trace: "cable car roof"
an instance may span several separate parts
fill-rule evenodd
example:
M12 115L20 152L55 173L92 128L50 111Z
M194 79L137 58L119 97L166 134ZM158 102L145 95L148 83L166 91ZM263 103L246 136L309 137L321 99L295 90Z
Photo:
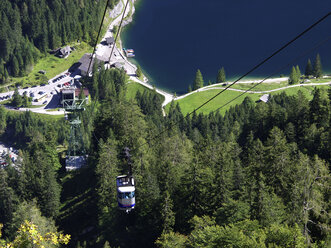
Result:
M130 192L134 192L135 191L135 187L131 186L127 186L125 187L118 187L118 191L122 193Z

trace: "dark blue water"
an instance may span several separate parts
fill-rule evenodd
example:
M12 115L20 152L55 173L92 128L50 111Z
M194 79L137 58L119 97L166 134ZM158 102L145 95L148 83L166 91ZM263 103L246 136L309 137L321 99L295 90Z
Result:
M172 92L182 93L187 91L188 85L193 83L197 68L201 70L205 81L215 81L217 70L224 65L228 79L234 79L243 74L297 35L317 20L331 11L331 0L226 0L139 0L133 23L126 27L123 37L125 47L134 49L136 53L136 62L140 64L149 77L152 84ZM268 75L288 63L299 65L302 72L308 58L315 59L316 53L320 53L324 71L331 72L331 39L316 50L298 60L290 62L295 58L300 55L331 35L331 15L326 20L300 39L249 76L260 78ZM274 77L284 74L289 74L290 68L277 73Z

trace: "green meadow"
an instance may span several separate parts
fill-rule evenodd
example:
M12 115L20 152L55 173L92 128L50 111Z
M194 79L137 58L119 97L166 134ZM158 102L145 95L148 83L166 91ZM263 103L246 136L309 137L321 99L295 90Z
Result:
M197 113L203 113L207 114L220 108L220 113L223 114L232 106L242 103L246 96L249 96L253 101L257 101L264 94L260 93L246 93L240 96L243 92L239 92L227 90L208 103L197 111ZM183 114L185 115L191 112L208 100L213 97L223 89L213 89L211 90L203 91L192 94L182 99L174 101L179 104ZM312 99L313 93L315 87L322 88L326 89L330 87L329 85L317 86L308 86L300 85L299 87L295 87L281 90L269 93L273 95L279 94L285 91L287 95L296 95L300 89L308 99ZM276 89L289 85L284 83L279 84L275 83L269 84L261 84L259 89L255 89L255 91ZM246 90L252 85L248 84L239 84L232 88ZM329 80L322 79L318 82L328 82ZM166 107L166 111L169 109L170 103ZM278 87L276 88L276 84Z

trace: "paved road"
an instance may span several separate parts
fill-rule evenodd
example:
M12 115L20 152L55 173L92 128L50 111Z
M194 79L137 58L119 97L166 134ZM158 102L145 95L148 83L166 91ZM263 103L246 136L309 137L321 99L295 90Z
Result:
M96 55L101 57L107 60L111 59L110 60L110 65L115 64L113 63L118 62L123 65L124 68L129 76L131 76L135 75L136 67L136 66L129 62L126 57L123 53L122 49L117 47L116 44L111 58L110 58L110 54L113 47L113 45L110 46L106 44L106 38L109 37L113 37L115 38L113 33L112 31L114 27L119 25L122 17L123 15L123 10L125 6L120 2L117 6L121 6L121 8L117 7L115 7L115 11L117 15L117 16L110 25L100 44L97 45L96 54ZM134 8L133 5L134 1L131 0L124 0L124 4L128 1L129 1L129 4L127 8L125 13L125 17L127 17L130 12L130 8Z
M290 85L288 86L270 90L264 91L248 91L239 89L229 88L226 90L241 92L251 93L262 94L274 92L290 88L299 87L317 86L322 85L331 85L331 80L330 82L320 83L307 83L294 85ZM203 91L219 89L218 90L226 89L224 87L212 86L207 86L205 87L204 87L189 93L175 98L174 100L179 100L184 98L192 94Z
M42 86L35 86L28 88L19 89L18 91L20 95L27 94L27 96L34 98L32 102L33 108L20 108L19 111L24 111L29 110L33 112L54 115L63 115L63 111L46 111L52 109L59 107L60 95L59 93L64 86L64 83L74 83L74 77L78 74L74 73L68 73L68 71L64 71L64 72L49 80L49 83ZM14 91L0 93L0 101L8 100L8 99L12 98ZM54 82L52 81L62 76L64 77ZM40 101L35 101L43 96L45 97ZM15 109L14 108L7 106L7 108L11 109ZM9 96L9 98L5 99L4 96Z

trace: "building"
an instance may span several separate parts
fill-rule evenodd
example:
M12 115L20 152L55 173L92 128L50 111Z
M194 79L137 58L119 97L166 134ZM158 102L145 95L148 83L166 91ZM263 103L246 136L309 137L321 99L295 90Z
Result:
M264 94L264 95L260 97L259 101L261 101L267 103L269 99L270 95L268 94Z
M71 106L73 105L75 98L75 89L73 88L68 88L66 89L62 89L61 92L62 98L61 103L64 107Z
M119 69L123 68L123 65L121 63L117 62L116 61L113 65L112 63L112 67Z
M78 88L76 89L75 90L75 99L78 99L81 93L82 90L83 92L83 93L86 99L88 100L89 94L89 90L85 88L86 89Z
M66 46L66 47L59 49L57 56L61 58L65 58L69 56L72 50L70 46Z
M107 37L106 40L107 45L113 45L115 41L114 38L115 37Z
M79 60L78 64L78 68L76 68L80 71L78 73L83 76L87 76L87 75L91 76L92 74L93 66L96 60L98 64L99 63L108 63L108 59L104 57L96 55L92 59L91 61L91 54L87 53L83 55L83 57ZM87 72L89 69L89 73ZM90 64L91 62L91 66Z
M89 96L89 92L88 89L80 89L72 87L71 88L63 89L61 91L62 97L61 104L63 105L70 106L74 104L74 102L78 100L82 90L83 92L86 100Z
M92 58L91 57L92 55L88 53L87 53L83 55L83 57L78 61L79 65L77 69L79 70L80 75L85 76L90 75L92 71L93 66L95 58ZM88 72L89 69L89 74ZM92 61L90 60L92 59ZM91 66L90 64L91 62ZM89 67L90 65L90 69Z

